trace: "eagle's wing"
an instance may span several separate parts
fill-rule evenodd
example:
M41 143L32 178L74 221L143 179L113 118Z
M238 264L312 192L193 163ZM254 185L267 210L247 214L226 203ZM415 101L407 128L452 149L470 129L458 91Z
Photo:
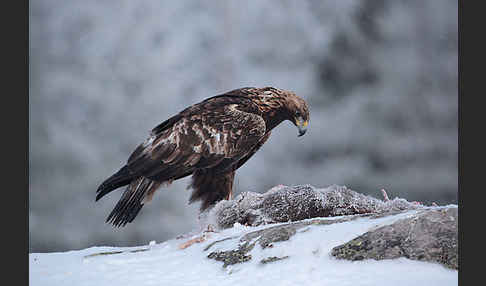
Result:
M183 111L179 114L153 129L150 137L133 152L126 165L130 172L160 182L178 179L193 173L196 169L215 168L219 171L223 172L228 169L249 153L264 135L266 130L265 122L261 116L258 109L250 100L232 97L216 97L195 105Z
M272 132L268 131L253 147L248 153L229 169L224 172L216 172L210 168L196 170L193 174L191 184L188 186L194 189L190 197L189 202L192 203L199 200L202 202L200 208L201 212L208 208L216 202L224 199L231 200L232 189L236 170L249 160L260 148L267 140Z
M239 160L235 167L235 170L239 168L251 158L263 145L268 139L271 134L271 131L269 131L263 136L262 136L260 140L255 145L250 152L245 155L244 157Z

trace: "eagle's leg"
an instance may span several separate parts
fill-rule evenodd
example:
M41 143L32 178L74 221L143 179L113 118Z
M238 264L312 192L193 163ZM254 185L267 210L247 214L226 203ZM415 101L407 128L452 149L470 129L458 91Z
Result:
M231 196L235 172L234 170L223 173L217 172L217 170L209 169L202 169L194 172L192 177L192 181L189 187L192 187L193 191L190 198L189 202L192 203L199 200L201 201L200 211L203 212L207 209L223 199L231 199Z

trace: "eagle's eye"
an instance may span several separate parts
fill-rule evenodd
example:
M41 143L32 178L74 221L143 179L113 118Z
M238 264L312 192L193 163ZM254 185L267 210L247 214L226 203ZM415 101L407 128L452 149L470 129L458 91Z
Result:
M296 117L301 117L301 113L299 111L295 111L297 112L295 113Z

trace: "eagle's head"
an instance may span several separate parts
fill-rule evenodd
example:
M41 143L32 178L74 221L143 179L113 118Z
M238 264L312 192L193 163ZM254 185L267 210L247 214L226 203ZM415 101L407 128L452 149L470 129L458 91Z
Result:
M299 130L299 136L303 136L306 132L310 116L307 103L293 92L272 87L266 87L259 90L259 94L258 98L264 110L269 109L271 114L276 114L271 111L277 112L279 118L278 123L281 120L288 120L294 123L294 124Z
M299 131L299 137L305 134L307 129L308 123L310 118L309 109L307 103L301 98L296 95L292 92L288 92L286 100L286 104L288 115L287 119L294 123L297 127Z

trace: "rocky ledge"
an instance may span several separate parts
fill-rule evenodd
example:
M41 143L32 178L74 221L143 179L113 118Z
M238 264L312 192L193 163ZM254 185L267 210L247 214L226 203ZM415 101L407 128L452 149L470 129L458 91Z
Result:
M333 249L331 254L336 257L351 260L375 259L378 260L405 257L410 259L442 263L441 264L453 269L458 269L458 235L457 230L458 212L458 208L445 208L436 210L424 210L411 217L400 220L390 225L384 226L366 233L342 245L338 246Z
M439 263L449 268L458 269L458 235L457 231L458 211L457 206L437 207L428 207L402 199L387 200L386 192L384 201L355 192L342 186L333 186L323 189L317 189L309 185L291 187L283 186L276 187L263 194L248 192L241 194L231 201L221 201L206 215L217 229L229 228L237 224L252 226L278 224L247 233L240 237L228 237L210 243L204 250L209 251L208 258L223 262L223 267L252 260L250 252L257 244L263 249L272 247L276 243L290 240L296 233L305 231L312 227L324 227L330 224L343 223L361 218L376 219L412 211L407 217L396 220L389 224L372 228L348 242L334 247L329 254L338 259L356 260L373 259L378 260L404 257L409 259ZM237 248L221 251L211 251L212 247L226 240L238 240ZM284 255L265 257L259 261L263 264L270 263L291 257ZM324 217L335 217L331 219L321 219Z

